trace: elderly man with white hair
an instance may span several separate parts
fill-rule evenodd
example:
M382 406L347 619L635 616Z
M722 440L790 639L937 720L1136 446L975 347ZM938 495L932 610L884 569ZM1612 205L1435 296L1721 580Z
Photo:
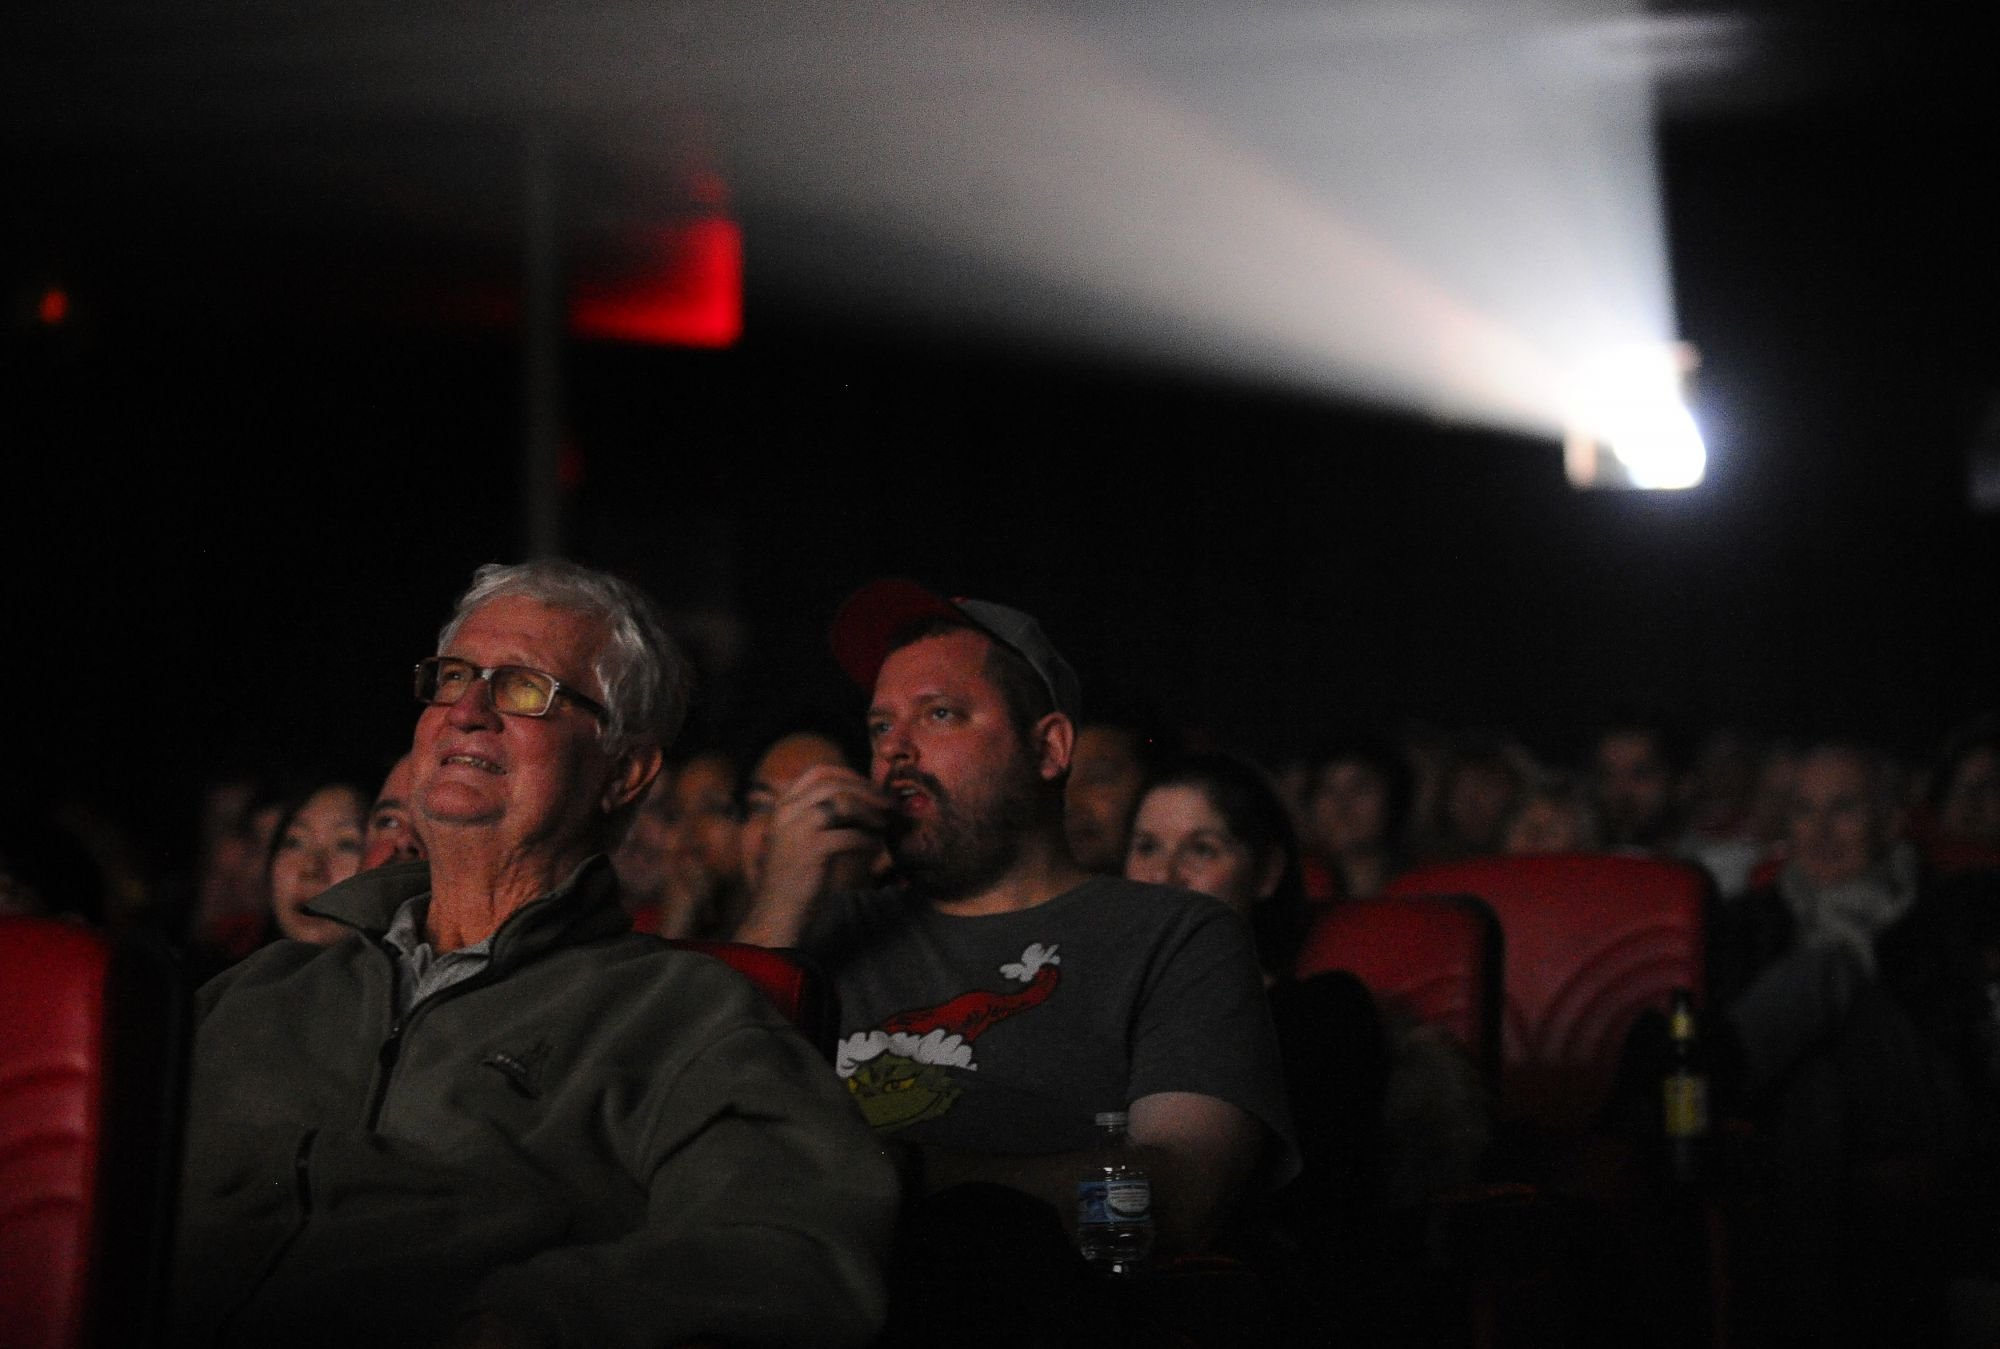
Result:
M411 795L430 857L365 873L314 900L312 910L352 930L330 948L279 942L201 990L177 1258L176 1339L196 1344L661 1346L699 1338L736 1344L865 1344L882 1322L881 1266L897 1202L893 1171L830 1068L751 986L718 962L630 932L606 853L655 774L686 707L687 668L649 601L625 582L563 562L483 567L415 679L420 712L411 755Z

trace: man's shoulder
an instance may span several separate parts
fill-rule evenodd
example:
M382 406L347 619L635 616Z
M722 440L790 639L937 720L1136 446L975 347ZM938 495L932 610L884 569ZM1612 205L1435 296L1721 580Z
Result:
M1096 906L1116 906L1152 913L1158 916L1206 918L1229 913L1227 906L1211 896L1177 886L1139 881L1115 875L1096 875L1079 884L1059 898L1065 901Z
M419 859L392 863L359 873L331 887L307 904L308 912L332 918L358 930L378 935L387 930L397 911L405 902L430 891L430 867L427 861Z
M1066 923L1085 923L1096 929L1112 929L1170 935L1215 927L1227 931L1241 922L1227 906L1211 896L1175 886L1136 881L1117 876L1093 876L1041 907L1047 918Z
M1093 875L1039 904L995 914L967 916L973 923L1009 918L1038 922L1084 916L1099 923L1111 917L1134 921L1153 928L1229 919L1230 910L1213 897L1177 887L1136 881L1113 875ZM818 937L861 929L883 930L961 917L928 907L898 887L830 893L820 906L809 936Z

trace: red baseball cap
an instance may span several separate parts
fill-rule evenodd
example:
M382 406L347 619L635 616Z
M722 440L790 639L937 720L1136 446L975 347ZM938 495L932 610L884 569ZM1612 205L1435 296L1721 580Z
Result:
M960 597L948 599L912 580L886 577L869 583L845 600L835 614L829 634L834 657L843 670L864 692L872 692L882 665L898 637L925 619L941 618L966 623L1019 654L1041 678L1056 710L1075 720L1081 711L1080 685L1073 668L1047 638L1037 620L1024 612L995 602Z

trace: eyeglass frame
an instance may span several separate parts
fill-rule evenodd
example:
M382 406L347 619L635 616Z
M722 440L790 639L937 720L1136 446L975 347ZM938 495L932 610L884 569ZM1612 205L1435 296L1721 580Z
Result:
M559 696L566 696L603 723L608 724L610 719L609 709L548 672L519 664L504 664L491 667L479 667L473 662L461 657L434 655L421 659L413 669L416 701L426 706L453 706L465 696L449 701L423 697L422 691L425 667L450 662L472 671L476 682L486 683L495 711L502 715L540 719L548 716ZM550 686L548 701L539 712L516 711L502 708L493 696L493 677L504 672L515 672L546 680Z

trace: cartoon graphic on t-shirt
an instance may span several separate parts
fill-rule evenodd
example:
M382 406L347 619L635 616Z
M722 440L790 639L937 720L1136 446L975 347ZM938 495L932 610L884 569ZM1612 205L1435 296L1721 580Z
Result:
M869 1123L878 1129L895 1130L945 1114L962 1092L947 1068L977 1071L972 1042L999 1021L1046 1001L1060 981L1058 947L1033 943L1025 949L1019 962L1003 964L999 973L1025 988L1003 992L973 990L933 1007L897 1013L885 1019L879 1028L853 1033L840 1041L836 1066Z

